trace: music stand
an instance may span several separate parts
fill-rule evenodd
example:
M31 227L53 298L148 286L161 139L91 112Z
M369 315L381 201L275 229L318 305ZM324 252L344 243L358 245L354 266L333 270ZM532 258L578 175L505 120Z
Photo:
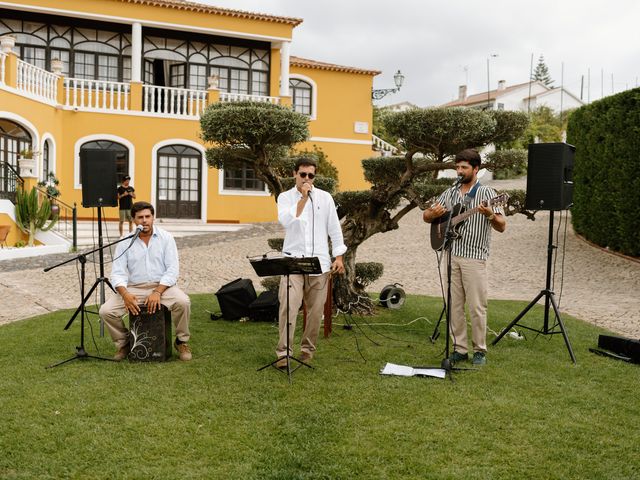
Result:
M263 370L271 366L275 368L275 364L281 360L286 358L286 369L290 384L291 382L291 374L302 365L312 369L312 366L297 358L290 354L290 317L289 319L290 288L289 277L293 274L321 274L322 272L318 257L296 257L280 256L267 258L265 255L248 259L257 275L261 277L282 275L286 276L287 284L287 288L286 309L287 313L286 324L286 355L278 358L272 362L259 368L257 371ZM291 364L291 359L301 364L292 370Z

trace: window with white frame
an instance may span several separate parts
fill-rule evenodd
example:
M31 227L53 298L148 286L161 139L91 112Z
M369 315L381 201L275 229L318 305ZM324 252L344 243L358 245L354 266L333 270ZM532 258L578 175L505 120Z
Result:
M311 116L312 112L312 85L305 81L298 79L290 79L290 87L293 106L294 111Z

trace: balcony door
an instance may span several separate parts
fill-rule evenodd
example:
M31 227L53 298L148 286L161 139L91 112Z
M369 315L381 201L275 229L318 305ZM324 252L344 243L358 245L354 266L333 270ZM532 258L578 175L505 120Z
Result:
M156 213L158 218L201 219L201 164L202 158L200 152L190 147L182 145L171 145L158 150L157 165L157 190Z
M15 202L16 180L15 176L11 170L11 166L19 174L19 169L18 158L21 151L26 150L32 150L32 144L31 137L28 132L19 125L9 120L4 119L0 119L0 198L7 198Z

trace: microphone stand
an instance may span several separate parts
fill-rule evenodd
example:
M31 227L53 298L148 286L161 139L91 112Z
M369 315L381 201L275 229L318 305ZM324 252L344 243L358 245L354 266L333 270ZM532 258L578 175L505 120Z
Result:
M120 239L108 244L80 254L55 265L45 268L43 272L47 272L61 266L76 260L80 261L81 267L80 294L82 299L80 304L69 321L63 329L67 331L79 313L81 318L80 331L80 345L76 347L76 353L70 358L48 366L45 368L53 368L76 359L83 360L87 358L91 358L108 361L113 361L113 359L90 355L86 352L84 345L85 329L85 314L86 310L85 305L97 287L101 283L98 279L86 295L84 293L86 259L88 255L99 251L101 254L103 249L107 248L124 241L130 239L132 244L139 235L141 230L137 229L134 234ZM112 289L113 288L107 279L103 278Z
M453 239L453 231L451 227L451 221L453 217L453 207L445 224L445 229L444 236L445 240L442 250L447 259L447 296L445 305L443 307L443 313L446 313L445 355L441 363L441 367L449 377L452 382L454 380L452 375L454 371L471 370L476 370L472 368L455 367L449 358L450 354L451 322L451 276L452 271L451 262L451 254ZM459 190L463 177L459 176L454 184Z

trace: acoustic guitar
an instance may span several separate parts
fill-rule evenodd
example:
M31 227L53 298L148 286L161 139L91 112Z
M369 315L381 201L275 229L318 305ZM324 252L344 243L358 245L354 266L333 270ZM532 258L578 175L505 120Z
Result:
M445 244L445 231L449 217L451 217L450 228L451 239L454 240L460 236L459 230L465 220L478 211L480 207L475 207L465 211L462 203L457 203L452 210L446 213L432 222L430 231L431 241L431 245L434 250L441 250ZM481 203L485 206L502 206L506 204L509 198L508 193L504 193Z

